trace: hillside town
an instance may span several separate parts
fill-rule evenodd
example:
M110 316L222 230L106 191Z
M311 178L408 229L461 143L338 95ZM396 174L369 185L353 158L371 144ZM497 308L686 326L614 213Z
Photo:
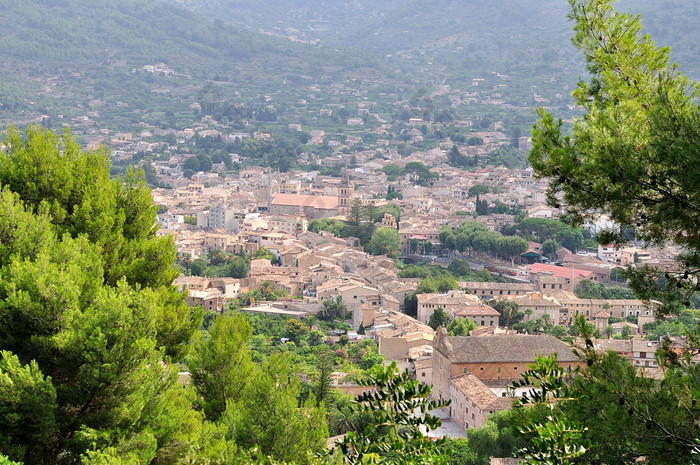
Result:
M494 302L504 302L524 312L523 322L543 322L560 328L559 337L567 336L575 318L582 315L602 336L594 343L601 351L614 350L636 366L650 371L658 368L654 355L661 342L644 340L643 325L654 322L659 302L625 298L579 298L574 291L582 282L623 285L612 270L644 262L659 267L674 267L675 248L652 248L632 241L625 246L602 244L570 250L558 244L556 250L545 251L542 244L529 239L526 249L510 259L493 253L451 249L439 240L444 227L457 228L466 221L477 222L490 232L503 232L527 218L556 220L562 212L546 204L547 181L535 178L531 169L496 167L455 168L448 163L451 149L475 158L503 142L503 133L473 133L487 143L479 148L458 145L402 156L386 140L362 152L335 149L333 156L315 161L315 165L339 167L340 176L323 175L318 171L295 170L286 172L252 166L233 171L220 162L207 170L184 176L187 153L152 163L160 186L151 192L158 209L159 235L172 235L184 272L174 283L187 294L189 303L211 312L227 312L230 301L264 286L283 296L274 301L248 302L241 312L302 318L317 314L325 301L342 300L349 312L349 341L373 338L384 358L412 371L419 380L433 385L435 399L453 399L446 421L452 421L463 430L481 427L490 413L511 407L506 387L541 355L557 354L560 365L574 368L580 363L567 344L548 333L514 330L494 307ZM454 259L468 261L471 272L481 272L487 278L459 281L456 289L433 293L417 293L421 279L401 276L401 266L410 263L432 264L446 269ZM340 237L318 224L345 224L366 211L382 211L381 218L361 219L363 223L376 222L374 230L391 229L399 237L398 250L383 254L370 254L361 246L358 236ZM208 263L214 254L248 258L244 269L229 276L207 276L206 270L187 266L195 261ZM438 308L451 321L469 318L476 328L466 336L448 336L444 327L435 330L428 324ZM584 225L588 238L609 225L604 218ZM418 164L434 175L428 181L404 169ZM199 137L232 138L213 129L200 129ZM418 300L413 317L405 312L412 295ZM338 384L346 392L363 392L355 384ZM192 137L195 131L175 134L177 139ZM122 150L140 146L135 142L121 144ZM337 340L337 333L328 333L327 344ZM521 139L522 149L528 148L529 138ZM258 139L265 134L244 135ZM129 140L121 134L115 141Z

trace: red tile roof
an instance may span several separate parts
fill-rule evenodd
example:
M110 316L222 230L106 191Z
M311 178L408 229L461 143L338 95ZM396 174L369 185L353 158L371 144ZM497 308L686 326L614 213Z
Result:
M338 198L327 196L318 196L298 194L284 194L280 193L275 195L272 205L307 207L313 207L319 209L336 209L338 206Z
M553 273L558 277L566 278L570 278L571 274L571 269L567 267L564 267L539 263L536 263L529 266L529 274L535 274L543 272ZM582 277L586 278L594 273L590 271L574 269L574 278Z

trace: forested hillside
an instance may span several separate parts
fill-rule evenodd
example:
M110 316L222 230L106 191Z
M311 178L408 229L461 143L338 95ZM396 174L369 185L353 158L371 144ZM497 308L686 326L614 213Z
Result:
M240 94L253 95L284 89L296 94L303 75L383 80L387 74L372 57L337 50L303 45L203 18L176 6L142 0L119 2L107 0L63 0L59 1L31 0L20 2L0 0L3 13L0 17L0 57L4 64L0 77L0 117L16 119L22 114L51 113L52 109L62 107L65 112L87 106L96 99L118 99L137 109L165 107L186 97L192 100L205 80L226 82ZM169 73L144 73L143 67L160 63L166 64Z
M242 0L167 0L206 15L232 23L261 29L285 36L341 47L357 47L373 52L378 56L395 55L424 68L422 72L443 75L457 84L460 73L470 75L471 71L486 72L510 72L526 78L543 76L558 79L565 78L574 83L577 76L584 73L580 59L570 46L570 24L566 18L568 3L562 0L504 0L489 2L474 0L443 0L427 2L417 0L380 2L333 0L310 2L287 0L279 2L254 2ZM661 43L668 44L674 52L673 56L690 75L697 75L700 70L700 60L693 51L694 44L698 42L698 4L692 0L666 0L661 7L656 0L623 0L617 5L620 10L633 10L642 14L645 30Z

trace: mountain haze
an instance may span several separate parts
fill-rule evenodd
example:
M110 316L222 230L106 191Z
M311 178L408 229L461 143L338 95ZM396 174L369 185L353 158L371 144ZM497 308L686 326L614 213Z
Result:
M363 0L322 0L314 1L292 0L271 1L221 0L167 0L211 17L235 24L263 30L297 40L315 41L336 47L358 47L380 55L398 55L418 64L432 66L448 75L475 68L481 71L507 70L511 72L564 73L582 74L581 58L571 47L572 24L567 20L568 2L564 0L500 0L492 2L477 0L438 0L427 2L418 0L374 2ZM700 18L695 0L623 0L616 7L621 11L633 10L642 14L644 27L657 43L672 46L674 58L688 74L699 75L700 59L693 50L700 39Z
M71 108L86 106L90 100L114 98L127 103L132 107L146 109L164 100L194 99L206 80L227 83L231 95L255 95L285 90L295 92L296 84L309 75L377 81L387 80L388 73L374 58L356 53L299 44L218 21L211 21L179 7L145 0L114 1L110 0L30 0L19 2L0 0L3 13L0 17L0 57L4 64L0 77L0 119L15 118L22 114L51 113L52 108L63 107L68 114ZM143 72L143 66L163 63L173 73L165 77Z

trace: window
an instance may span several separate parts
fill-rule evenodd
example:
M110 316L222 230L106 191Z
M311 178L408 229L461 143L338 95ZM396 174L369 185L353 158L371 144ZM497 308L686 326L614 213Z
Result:
M467 369L466 366L463 370L463 374L464 372L466 375L467 371Z
M501 367L498 367L497 372L500 373L501 373Z

